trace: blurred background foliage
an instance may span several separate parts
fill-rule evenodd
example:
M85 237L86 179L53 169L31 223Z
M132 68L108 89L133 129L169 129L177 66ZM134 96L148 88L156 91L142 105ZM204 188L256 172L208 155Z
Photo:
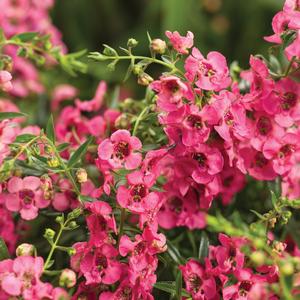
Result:
M165 30L178 31L184 35L188 29L195 34L195 45L204 53L214 50L219 51L227 57L229 63L236 59L244 69L248 66L249 55L257 53L267 53L268 43L264 42L263 37L272 33L271 22L274 15L283 6L283 0L144 0L61 0L56 2L55 8L52 12L53 21L62 32L64 41L67 45L70 51L76 51L86 47L89 51L98 51L102 49L102 44L105 43L117 48L121 45L125 45L128 38L135 37L140 43L137 51L142 54L148 54L148 43L146 34L147 30L152 38L159 37L164 37ZM104 66L99 68L99 62L97 65L91 64L90 70L93 78L104 79L112 83L122 82L126 66L118 72L109 73Z

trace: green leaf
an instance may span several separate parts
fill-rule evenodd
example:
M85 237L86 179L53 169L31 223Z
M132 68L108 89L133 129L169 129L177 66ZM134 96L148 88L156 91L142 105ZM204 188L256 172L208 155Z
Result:
M250 209L250 211L256 215L260 220L266 221L266 218L261 214L254 210Z
M83 195L79 195L79 200L82 202L94 202L96 199L89 196Z
M173 295L176 294L176 285L174 281L162 281L160 282L156 282L154 285L155 288L171 294ZM182 289L182 296L187 297L191 297L189 293L184 289Z
M282 42L283 40L282 47L284 49L290 45L295 39L297 35L296 31L294 30L289 30L285 32L281 35Z
M12 119L20 117L22 117L26 116L25 114L18 112L0 112L0 121L3 120L8 119Z
M181 300L182 298L182 275L181 271L179 271L176 278L176 296L178 300Z
M15 143L27 143L31 141L32 139L36 138L36 136L32 134L24 134L17 136L14 142Z
M20 40L22 42L27 42L32 41L37 35L38 37L38 32L24 32L26 33L21 33L13 36L11 39L12 40Z
M180 265L181 264L185 264L185 260L184 259L181 255L179 251L176 247L176 246L171 243L171 241L169 241L167 242L168 250L168 254L170 255L174 262L175 262Z
M87 152L88 148L91 143L93 139L93 137L89 137L86 142L81 145L72 155L67 165L68 167L69 168L70 168L76 164L85 154Z
M103 54L107 56L118 56L118 54L116 50L109 46L105 44L103 44L104 47Z
M69 143L64 143L60 144L56 147L57 151L61 152L67 149L70 145Z
M0 261L5 260L3 259L8 259L10 257L9 254L6 244L2 238L0 236Z
M202 259L208 256L209 246L209 240L207 235L205 231L202 231L201 236L199 247L198 256L199 259Z
M55 142L55 131L54 127L53 116L51 115L47 123L46 130L46 136L51 140L54 145Z

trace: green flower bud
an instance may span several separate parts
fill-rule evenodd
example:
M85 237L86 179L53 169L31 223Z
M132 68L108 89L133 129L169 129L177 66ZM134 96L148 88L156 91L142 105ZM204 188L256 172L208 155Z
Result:
M33 256L35 252L35 246L31 244L26 243L22 243L24 244L19 245L16 250L16 256Z
M254 251L250 256L251 260L257 265L260 266L264 264L265 263L265 259L266 257L263 251Z
M292 263L290 262L285 262L280 268L282 274L286 276L289 276L293 274L294 272L294 267Z
M145 86L148 86L153 80L153 78L151 76L146 73L142 73L138 78L138 84Z
M131 48L133 48L137 46L138 45L138 41L133 38L129 38L131 39L128 39L127 46Z
M76 276L75 272L70 269L64 269L61 274L59 278L59 285L63 287L70 288L74 286L75 286L76 282Z
M75 221L71 221L70 223L69 221L68 227L71 229L73 229L77 227L78 226L76 222Z
M45 231L44 236L47 240L53 240L53 239L55 235L55 231L49 228L48 227Z

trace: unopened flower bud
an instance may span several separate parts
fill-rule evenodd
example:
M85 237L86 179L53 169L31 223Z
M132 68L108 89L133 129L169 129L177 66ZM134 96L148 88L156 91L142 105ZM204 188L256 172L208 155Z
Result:
M52 292L53 298L53 299L58 300L70 300L71 298L69 294L62 288L58 287L57 287L55 288L54 288Z
M284 262L284 263L281 267L280 269L282 273L286 276L292 275L294 272L294 267L292 263L290 262Z
M166 42L160 39L155 39L151 41L150 47L152 51L156 53L161 54L165 53L167 47Z
M270 228L274 228L275 224L276 224L277 220L276 218L271 218L269 221Z
M19 245L16 250L16 256L33 256L35 252L35 246L31 244L26 243L22 243L24 244Z
M141 75L139 74L143 73L143 67L139 64L135 64L137 65L134 65L132 70L133 74L137 75Z
M116 119L115 123L115 127L119 129L125 129L129 128L130 122L130 121L127 115L126 114L122 114Z
M149 75L146 73L141 74L138 78L138 84L145 86L148 86L153 80L153 78Z
M274 240L273 249L273 250L279 253L281 253L285 250L286 246L286 244L281 242L275 241Z
M265 255L263 251L254 251L251 255L250 257L251 259L256 265L260 266L264 264L265 260Z
M48 227L45 231L44 236L46 239L50 239L51 240L53 239L55 235L55 231L49 228Z
M79 168L76 172L76 177L78 182L80 183L84 183L86 182L88 178L86 170L82 168Z
M75 221L71 221L68 225L69 228L72 229L76 228L77 227L77 223Z
M69 248L67 251L68 255L71 256L76 254L76 250L73 248Z
M51 178L47 175L43 175L43 177L42 175L40 179L41 181L41 187L43 191L46 191L52 189L53 187Z
M73 287L76 283L76 275L74 271L70 269L64 269L61 274L59 278L59 285L63 287L69 288Z
M265 245L265 241L262 239L259 238L254 240L254 244L255 248L260 249L264 248Z
M56 157L52 157L48 159L47 162L48 166L52 167L54 168L59 166L59 161Z
M136 47L138 43L138 41L133 38L129 38L131 39L128 39L127 46L131 48Z
M55 220L56 222L60 224L64 222L64 217L62 216L57 216Z

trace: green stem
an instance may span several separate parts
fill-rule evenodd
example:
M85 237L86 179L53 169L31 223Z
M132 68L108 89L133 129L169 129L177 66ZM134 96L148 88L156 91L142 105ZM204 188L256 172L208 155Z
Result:
M288 65L286 70L284 74L284 77L287 77L288 76L294 62L296 58L294 55L289 63L289 65Z
M137 119L134 126L132 133L132 135L135 135L140 122L143 116L145 115L149 108L149 106L146 106L142 111L137 118Z
M126 217L126 210L125 208L121 208L121 213L120 222L118 236L118 245L119 245L121 237L123 233L124 225Z
M75 191L78 196L82 194L81 193L77 185L75 180L70 171L64 162L56 148L52 141L45 136L43 137L51 147L54 153L63 169L66 175L70 181L73 186L73 187ZM79 199L78 197L79 201L82 201Z
M44 271L47 270L49 262L50 262L54 252L57 247L57 244L59 240L64 229L64 227L66 223L62 223L64 224L60 224L60 229L53 244L52 243L51 248L47 258L44 265Z
M153 58L144 56L140 56L128 55L126 56L105 56L105 59L108 60L130 60L134 59L145 60L149 61L152 63L154 63L162 65L170 69L171 69L172 74L174 71L174 73L176 72L183 76L184 76L184 73L173 64L170 64L160 60Z

